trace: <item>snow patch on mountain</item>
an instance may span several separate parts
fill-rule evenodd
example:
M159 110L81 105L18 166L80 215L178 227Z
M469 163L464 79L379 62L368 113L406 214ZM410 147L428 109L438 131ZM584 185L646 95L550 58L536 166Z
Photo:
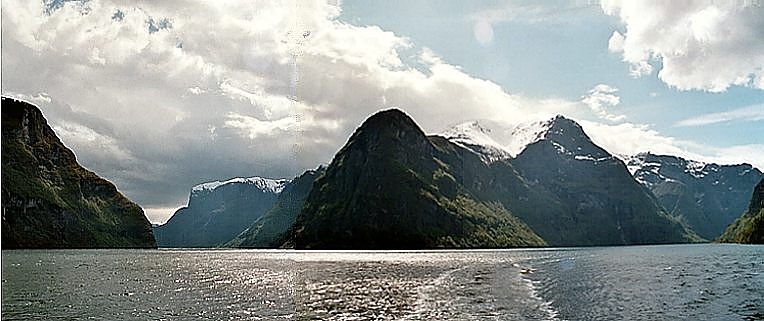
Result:
M277 194L281 192L289 180L285 179L275 179L256 177L243 178L239 177L240 178L234 178L224 181L215 181L203 183L192 187L192 193L208 191L212 191L222 186L230 184L245 184L254 185L261 190Z
M656 155L649 153L641 153L631 156L621 156L630 172L635 179L646 186L650 187L662 181L669 182L673 178L678 179L682 176L698 181L706 181L710 186L722 185L726 185L728 180L735 176L759 175L760 172L748 164L728 165L722 165L718 164L686 159L677 156L661 155Z
M518 125L511 131L511 135L506 147L507 151L514 157L520 154L528 146L545 138L546 135L553 124L555 119L552 119L532 122Z
M588 161L599 162L606 161L612 159L612 157L600 157L596 158L590 155L575 155L574 158L576 160L581 160Z
M492 129L490 125L495 125L490 121L470 121L455 126L439 134L452 142L479 155L488 163L503 159L513 158L523 151L527 146L543 139L553 123L553 119L531 122L504 128L497 130ZM497 127L501 125L495 124Z
M703 162L695 161L691 160L687 160L687 163L685 167L684 172L689 174L694 177L699 179L705 177L708 173L708 171L705 171L707 164Z
M636 172L645 166L645 161L641 158L636 155L627 155L619 154L614 156L623 161L626 165L629 172L633 177L636 173Z
M511 156L504 147L493 139L490 135L492 130L485 127L477 120L457 125L442 133L441 135L456 144L480 156L483 161L487 163L494 162L498 160L510 158Z
M577 123L560 115L552 118L513 125L500 124L493 121L471 121L457 125L440 134L452 142L481 156L485 162L489 163L497 160L515 158L530 145L543 140L548 140L560 154L568 156L576 160L597 162L611 160L612 156L596 148L592 148L591 142ZM568 139L559 139L566 136Z

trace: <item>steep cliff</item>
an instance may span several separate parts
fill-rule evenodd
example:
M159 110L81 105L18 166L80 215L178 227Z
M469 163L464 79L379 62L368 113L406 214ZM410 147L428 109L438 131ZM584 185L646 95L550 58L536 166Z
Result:
M140 207L123 196L114 185L79 165L72 151L65 147L55 134L38 108L25 102L2 97L2 245L3 249L20 248L106 248L110 247L131 248L151 248L156 247L150 224Z

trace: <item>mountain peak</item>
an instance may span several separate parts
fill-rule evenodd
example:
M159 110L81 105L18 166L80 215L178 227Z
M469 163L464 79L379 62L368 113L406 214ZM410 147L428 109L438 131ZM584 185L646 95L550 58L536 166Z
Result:
M556 114L555 116L550 119L553 121L573 121L561 114Z
M490 121L483 122L479 121L470 121L455 126L445 131L441 135L457 144L481 155L483 159L489 163L498 159L504 159L516 157L528 146L542 140L549 141L562 153L574 156L597 159L610 156L600 148L595 146L579 124L573 120L559 114L551 118L520 124L513 127L509 126L506 130L492 130L491 125L498 125Z
M401 110L396 108L389 109L380 111L367 118L359 128L392 128L407 129L414 128L419 129L418 125L413 120L411 117Z
M548 128L547 132L545 136L554 135L560 135L564 134L569 136L571 134L579 137L583 136L589 139L585 133L582 127L575 121L558 114L558 115L547 121L548 123Z
M121 194L113 184L81 166L76 160L74 153L61 142L37 106L20 100L2 97L2 165L2 248L75 248L156 247L150 224L140 207Z
M409 116L399 109L388 109L376 113L365 120L356 130L351 136L348 142L336 156L344 155L343 151L351 151L349 150L361 151L365 154L392 153L400 156L414 149L422 150L432 148L425 134L421 129Z
M456 134L463 133L473 133L490 134L492 130L484 126L481 122L477 120L466 122L455 126L450 129L445 133L451 132Z
M452 142L480 156L485 163L490 163L502 159L510 158L511 154L499 143L491 136L491 129L483 125L478 120L463 123L455 126L445 131L441 135Z
M528 146L542 140L548 140L557 146L560 151L573 151L580 150L581 144L585 142L590 142L590 138L585 133L580 125L575 121L559 114L549 119L519 125L513 129L511 140L507 147L510 153L516 156L520 153Z

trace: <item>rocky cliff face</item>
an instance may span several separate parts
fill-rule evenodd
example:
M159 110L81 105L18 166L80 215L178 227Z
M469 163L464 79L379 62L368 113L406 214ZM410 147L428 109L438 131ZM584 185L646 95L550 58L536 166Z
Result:
M732 223L725 231L719 239L720 242L735 243L764 244L764 179L762 179L755 188L750 201L748 209L743 215Z
M168 222L154 229L157 242L160 247L210 247L219 246L235 237L247 227L270 209L275 203L287 181L282 179L278 180L258 177L236 178L222 182L218 181L201 184L193 187L190 194L188 206L181 208L175 212Z
M745 210L755 185L764 177L760 171L748 164L724 165L694 161L674 156L643 153L627 159L627 164L635 179L649 189L657 198L661 204L670 214L681 218L701 236L710 240L717 238L729 224L739 217Z
M119 193L114 185L80 166L77 162L74 153L64 146L47 123L41 112L31 104L3 97L2 102L2 245L3 249L16 248L55 248L156 247L150 224L143 213L142 209Z

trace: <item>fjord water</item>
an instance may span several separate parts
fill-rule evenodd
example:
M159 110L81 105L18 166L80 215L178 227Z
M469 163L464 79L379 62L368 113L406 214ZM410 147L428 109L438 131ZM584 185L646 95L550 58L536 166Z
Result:
M357 252L308 252L284 250L27 250L2 252L2 320L385 320L758 320L764 318L764 246L707 245L680 245L485 251Z

